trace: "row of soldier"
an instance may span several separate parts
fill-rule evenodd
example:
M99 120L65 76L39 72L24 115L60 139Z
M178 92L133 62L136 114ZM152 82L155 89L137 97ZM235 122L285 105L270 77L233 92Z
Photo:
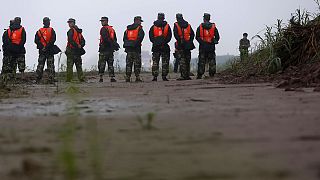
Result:
M209 64L209 76L212 77L216 74L216 60L215 47L219 42L220 36L217 28L215 24L210 22L210 14L205 13L203 17L203 21L198 28L195 34L190 24L184 19L182 14L177 14L176 17L177 22L174 24L173 33L170 26L165 19L165 13L159 13L157 19L154 23L149 32L149 37L152 44L152 69L153 81L157 81L159 74L159 61L162 60L162 81L168 81L167 76L169 72L170 52L170 46L167 44L172 40L172 34L176 38L175 47L175 56L180 62L180 67L181 77L177 80L190 80L190 71L191 51L195 49L194 38L199 42L199 59L198 64L197 79L201 79L205 72L206 64ZM21 18L18 17L10 22L10 26L3 35L3 48L4 56L3 61L2 74L14 74L17 68L17 66L23 77L25 69L25 55L26 51L24 45L26 41L26 33L24 29L21 25ZM141 47L145 34L142 25L143 19L139 16L135 16L133 24L128 25L123 37L123 46L127 54L126 61L126 83L131 81L132 68L134 72L136 82L141 82L140 74L141 68ZM35 35L35 42L39 51L39 56L37 70L37 82L41 81L43 75L43 71L46 61L49 71L49 79L52 84L55 80L54 55L62 51L55 44L56 38L56 34L54 30L50 25L50 19L46 16L43 20L44 27L39 29ZM114 52L119 50L120 46L117 42L117 38L115 30L109 25L107 16L100 19L102 27L100 31L99 56L98 66L100 78L99 82L103 82L103 77L107 65L111 82L116 82L114 70ZM67 31L68 41L65 53L67 57L67 72L66 81L69 82L73 79L73 66L76 66L79 81L86 81L82 69L82 61L81 56L85 54L84 47L86 43L85 39L82 34L82 30L76 24L76 20L71 18L67 22L71 30Z

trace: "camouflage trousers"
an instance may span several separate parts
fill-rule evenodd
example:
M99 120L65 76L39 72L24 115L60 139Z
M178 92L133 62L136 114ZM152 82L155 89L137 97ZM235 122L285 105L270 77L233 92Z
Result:
M82 68L82 60L81 55L71 54L67 54L67 74L66 81L70 83L73 78L73 66L75 65L76 67L78 78L80 81L84 81L84 76Z
M45 67L45 63L47 60L47 66L49 73L49 80L53 81L55 76L55 71L54 60L54 56L52 55L46 55L40 54L38 60L38 64L36 72L37 74L37 78L38 80L42 79L43 75L44 65Z
M190 67L191 55L191 51L188 51L181 50L177 51L177 61L179 58L180 66L181 77L186 78L190 77Z
M177 55L176 56L174 63L174 73L178 73L179 68L180 64L180 60L177 53L179 52L176 52Z
M142 65L141 58L141 53L137 52L127 52L126 61L126 74L127 78L130 78L132 73L132 69L134 66L134 72L136 77L139 77L140 75Z
M100 52L99 57L98 65L99 73L100 75L104 75L106 67L106 64L108 64L108 68L109 76L111 77L115 77L114 70L114 56L113 52Z
M14 76L16 74L16 70L18 66L19 72L23 73L24 72L26 67L25 60L25 55L19 55L17 56L4 56L3 59L2 74L6 74Z
M158 77L159 73L159 68L160 58L162 58L162 76L165 77L168 75L169 71L170 54L170 52L154 52L152 58L153 62L152 69L152 74L154 77Z
M241 61L244 61L248 59L249 55L249 50L247 49L240 49L240 57Z
M199 52L198 69L198 77L201 77L205 72L207 63L209 66L209 74L211 77L215 75L216 71L216 56L215 52L209 52L201 51Z

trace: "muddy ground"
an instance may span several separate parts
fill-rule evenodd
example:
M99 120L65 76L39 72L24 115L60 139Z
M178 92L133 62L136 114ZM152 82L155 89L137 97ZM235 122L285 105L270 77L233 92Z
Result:
M315 180L320 179L320 93L313 92L313 88L287 92L268 83L232 85L219 84L217 79L197 80L187 81L151 82L151 76L144 76L145 83L125 83L121 77L120 82L111 84L106 77L105 83L98 83L95 77L90 78L87 84L59 84L59 88L49 85L17 85L6 98L0 99L0 180L7 180L87 179L122 180Z

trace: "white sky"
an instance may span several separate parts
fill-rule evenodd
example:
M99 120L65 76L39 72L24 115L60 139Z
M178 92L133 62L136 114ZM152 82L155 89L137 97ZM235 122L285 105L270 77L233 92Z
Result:
M10 19L12 19L16 16L22 16L22 24L25 28L27 32L27 52L26 63L32 69L33 65L37 63L38 56L36 47L34 43L34 34L42 25L42 20L44 16L49 16L52 20L52 25L55 29L57 33L57 44L61 49L65 49L66 43L66 34L68 27L66 22L68 18L72 17L76 19L79 27L83 29L87 44L86 48L87 54L83 57L85 67L90 67L97 64L98 54L99 31L101 27L99 20L101 16L109 16L109 25L113 25L117 33L120 46L122 47L122 35L127 25L132 23L134 16L141 15L145 21L143 24L146 35L143 45L143 50L151 50L148 34L149 29L156 17L158 12L165 12L167 21L172 25L175 21L175 14L179 12L184 14L185 19L196 29L202 21L203 12L207 12L212 14L212 21L216 23L221 35L220 43L217 47L217 55L230 54L238 55L237 47L243 32L248 32L250 37L264 29L266 25L271 25L275 24L277 19L282 19L286 22L290 18L290 14L298 8L306 9L312 12L316 12L316 5L313 0L226 0L133 0L93 0L89 1L85 0L56 0L52 1L28 0L16 0L8 7L8 0L0 0L2 6L0 24L0 28L3 29L7 27ZM194 50L192 56L197 57L197 50ZM173 47L174 40L170 43ZM124 53L122 49L119 53ZM197 47L199 43L195 43ZM0 55L1 60L3 55Z

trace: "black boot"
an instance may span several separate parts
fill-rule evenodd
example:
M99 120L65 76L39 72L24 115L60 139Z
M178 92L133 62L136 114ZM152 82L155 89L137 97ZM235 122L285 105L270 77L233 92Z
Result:
M166 76L164 76L162 77L163 81L169 81Z
M157 77L154 77L152 81L156 82L157 81Z

